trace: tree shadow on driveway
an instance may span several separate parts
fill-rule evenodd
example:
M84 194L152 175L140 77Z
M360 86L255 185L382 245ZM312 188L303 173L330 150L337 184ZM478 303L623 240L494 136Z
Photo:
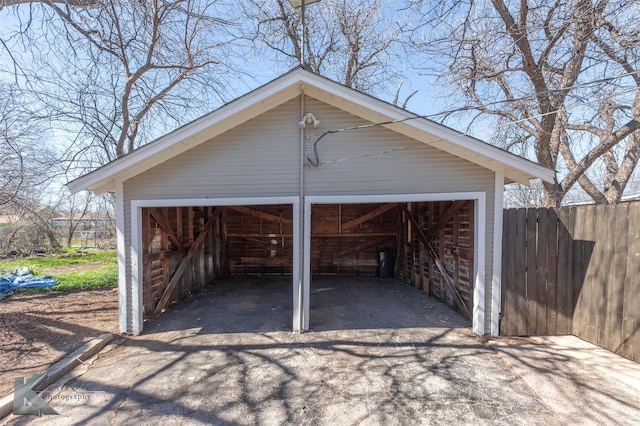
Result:
M558 420L509 369L466 328L461 318L420 291L391 280L362 281L358 278L334 281L317 280L312 288L311 331L300 334L291 332L291 280L257 279L230 280L176 306L148 325L143 335L129 338L120 346L103 355L83 374L49 395L49 401L61 415L38 419L13 419L16 425L29 420L36 424L131 424L165 422L197 424L441 424L460 423L483 424L550 424ZM378 298L375 302L364 296L369 292Z

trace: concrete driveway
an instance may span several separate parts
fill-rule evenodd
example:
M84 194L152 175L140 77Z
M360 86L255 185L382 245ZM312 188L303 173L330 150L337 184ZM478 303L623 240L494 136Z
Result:
M125 338L123 343L107 352L63 386L51 388L45 396L59 416L9 418L10 424L226 424L230 425L275 424L317 425L446 424L560 424L568 422L540 400L539 395L514 373L505 359L472 334L461 317L416 289L393 280L354 278L319 279L314 281L311 312L312 331L301 335L289 332L291 319L290 280L286 278L227 279L172 309L147 326L144 335Z

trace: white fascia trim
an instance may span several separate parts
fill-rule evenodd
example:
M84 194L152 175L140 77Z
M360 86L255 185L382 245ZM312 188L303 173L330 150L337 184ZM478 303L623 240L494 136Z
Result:
M144 319L142 286L143 266L142 239L141 227L142 223L142 207L177 207L200 206L231 206L292 204L295 213L299 207L299 197L241 197L237 198L204 198L182 199L165 199L131 200L131 239L132 243L131 262L132 318L132 331L135 336L142 332ZM294 255L293 262L293 280L294 292L299 278L299 259ZM299 227L294 219L294 244L298 237Z
M493 243L492 287L491 310L491 327L490 334L493 336L499 336L499 324L501 305L501 283L502 261L502 245L503 223L504 174L500 173L495 173L494 206Z
M124 187L123 182L118 182L115 193L116 203L115 202L116 234L117 264L118 266L118 305L119 327L120 332L125 334L129 332L128 309L128 296L126 279L127 275L126 264L128 253L125 241L125 230Z
M305 196L305 241L304 254L305 284L309 286L310 278L311 236L310 228L311 224L311 212L312 204L350 204L392 202L418 202L464 200L473 200L476 221L474 225L474 288L472 318L472 330L479 335L484 335L485 307L485 279L486 259L485 255L486 243L486 222L487 218L486 201L486 193L482 191L475 191L471 192L459 192L412 194L369 195ZM305 304L308 310L308 300Z

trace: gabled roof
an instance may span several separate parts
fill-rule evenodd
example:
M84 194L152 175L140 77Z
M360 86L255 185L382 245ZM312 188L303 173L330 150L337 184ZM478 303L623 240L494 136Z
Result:
M429 120L313 73L302 68L297 68L208 114L153 141L120 158L68 183L68 187L72 193L87 189L98 193L115 191L115 181L124 181L219 135L300 95L301 91L311 97L373 123L397 121L383 126L392 130L491 170L504 172L506 181L526 183L533 178L539 178L547 182L553 182L554 172L538 164Z

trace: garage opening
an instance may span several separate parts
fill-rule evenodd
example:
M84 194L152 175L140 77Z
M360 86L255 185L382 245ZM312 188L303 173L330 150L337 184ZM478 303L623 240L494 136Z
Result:
M223 278L237 276L291 276L293 271L293 206L289 204L270 205L204 206L170 207L145 207L141 209L142 248L143 306L145 319L154 318L169 306ZM292 306L290 293L287 297L287 305ZM264 285L277 281L263 280Z
M396 284L401 286L400 281L410 284L460 312L467 320L471 320L473 301L474 263L474 200L438 201L398 203L312 204L311 209L310 267L312 276L310 321L312 329L326 324L330 316L335 314L349 316L353 325L363 316L376 323L386 316L387 326L395 326L401 312L395 300L387 299L386 306L375 306L375 299L367 297L370 290L387 292L390 298L399 297L409 299ZM324 292L343 292L343 297L331 297L333 306L323 305ZM368 279L333 280L331 276L372 277ZM412 301L406 300L407 307Z

